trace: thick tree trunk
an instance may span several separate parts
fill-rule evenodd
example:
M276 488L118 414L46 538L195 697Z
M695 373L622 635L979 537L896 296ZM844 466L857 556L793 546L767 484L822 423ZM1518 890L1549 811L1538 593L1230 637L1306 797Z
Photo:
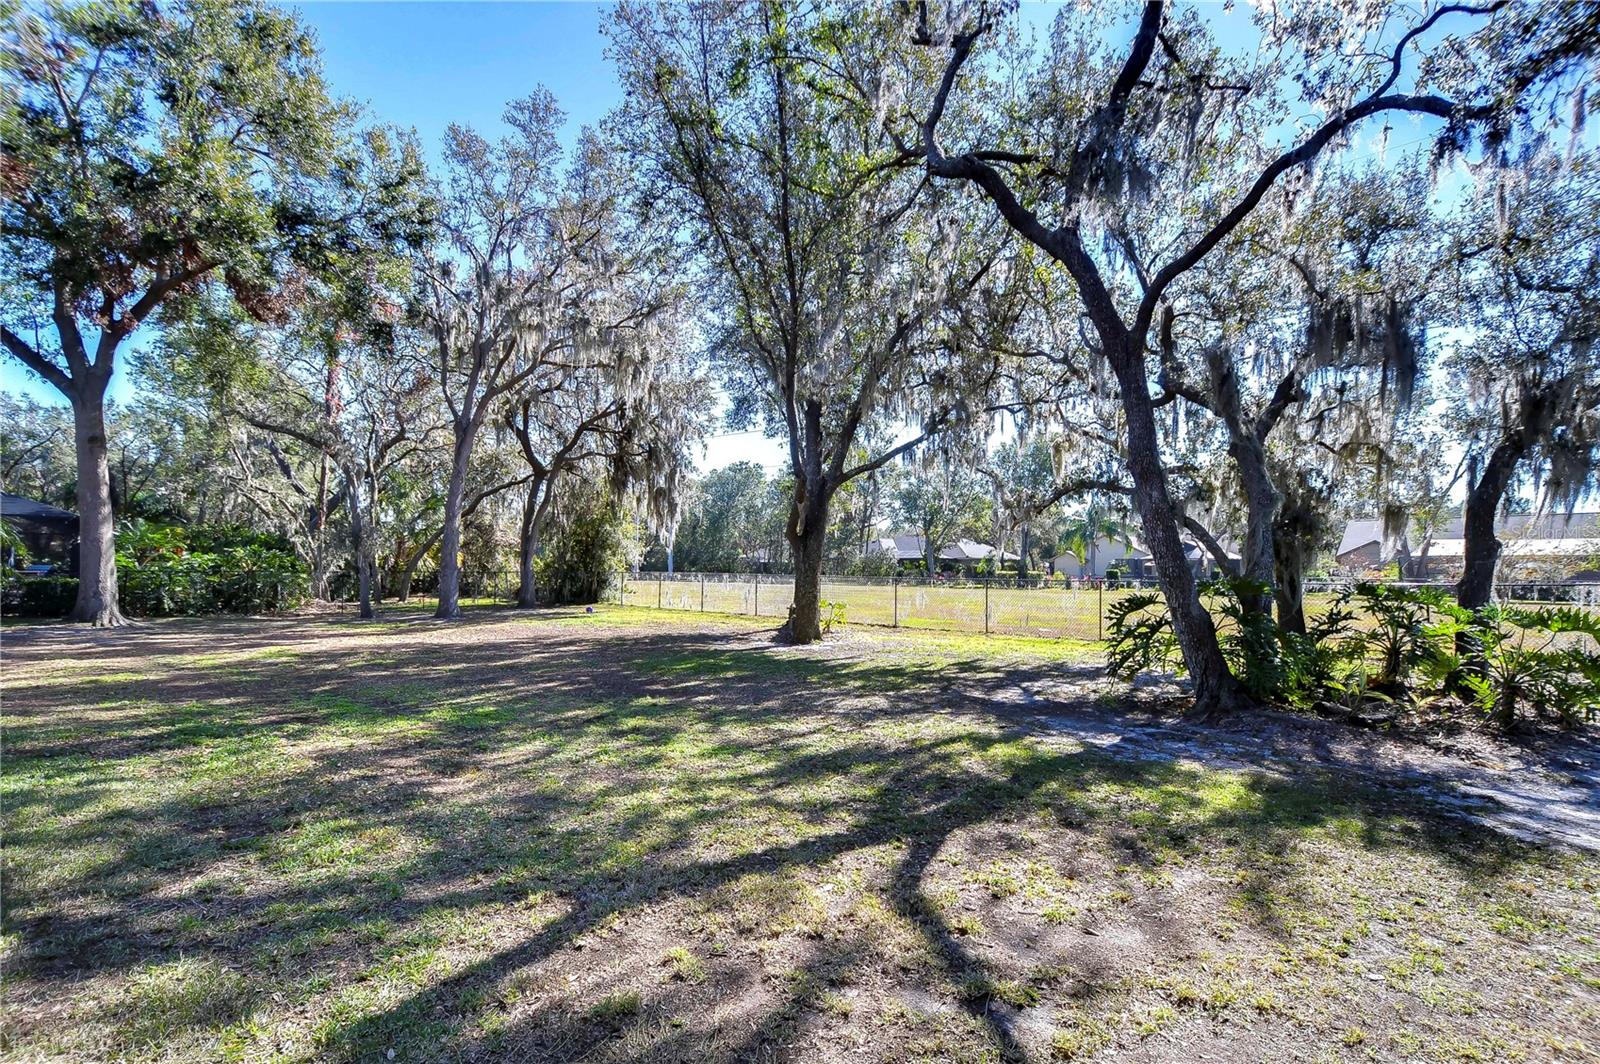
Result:
M1462 608L1475 609L1488 604L1492 596L1495 572L1502 545L1494 534L1495 519L1513 479L1518 462L1525 456L1527 448L1520 434L1506 434L1492 451L1479 479L1467 495L1463 520L1464 560L1463 573L1457 585L1457 602Z
M454 452L452 471L446 496L441 537L438 601L435 618L454 619L462 616L459 604L461 521L468 464L475 432L470 428L464 432L459 433Z
M1279 625L1284 630L1300 634L1307 632L1304 610L1305 565L1315 556L1326 528L1328 498L1324 490L1311 482L1301 473L1281 469L1276 481L1284 485L1283 500L1272 528L1275 580L1274 589Z
M1228 448L1235 463L1246 504L1246 534L1241 557L1240 574L1244 579L1266 586L1264 594L1244 596L1240 603L1247 611L1270 614L1274 600L1275 564L1273 528L1281 510L1283 499L1274 483L1269 469L1264 445L1251 434L1233 435Z
M395 581L395 596L399 602L404 603L410 602L411 587L417 567L420 563L421 557L420 554L413 557L409 564L404 567L398 575Z
M1290 500L1285 500L1272 527L1272 548L1275 580L1273 590L1277 611L1277 621L1282 630L1305 635L1306 627L1304 611L1304 579L1305 561L1314 545L1306 541L1313 537L1318 526L1315 513L1306 506L1303 495L1297 491Z
M72 398L75 440L79 526L79 583L77 597L70 619L100 627L116 627L127 623L120 611L115 560L114 515L110 489L107 438L104 416L105 381L86 381Z
M826 537L829 499L830 491L820 486L808 494L797 481L796 492L786 533L793 552L795 565L793 601L785 631L791 641L802 644L817 642L821 637L820 610L820 580Z
M1275 581L1273 591L1280 629L1305 635L1306 627L1304 611L1304 572L1301 553L1297 550L1279 551L1277 547L1279 541L1275 538Z
M1222 656L1212 619L1199 600L1195 580L1187 560L1178 529L1178 513L1170 495L1161 458L1153 405L1149 394L1143 358L1125 350L1111 362L1119 380L1122 406L1127 420L1127 464L1133 480L1132 500L1140 518L1145 540L1172 622L1173 630L1193 687L1195 712L1202 715L1225 713L1242 707L1248 702Z

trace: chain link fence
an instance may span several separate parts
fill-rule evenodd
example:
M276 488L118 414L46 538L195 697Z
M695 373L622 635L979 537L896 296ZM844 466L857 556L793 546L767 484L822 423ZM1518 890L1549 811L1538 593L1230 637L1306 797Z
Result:
M1156 590L1149 582L1031 579L1019 586L1015 576L979 577L947 579L905 574L897 577L822 577L821 599L844 606L845 623L891 627L1098 641L1106 637L1110 609L1128 596ZM786 619L793 599L792 574L645 573L620 573L610 601L629 606ZM1514 605L1572 604L1600 610L1600 584L1516 584L1496 588L1497 600ZM1306 585L1305 608L1308 618L1323 614L1348 584L1314 582ZM1452 594L1454 588L1433 584Z
M1019 586L1015 577L944 579L913 576L889 577L822 577L821 599L842 606L846 623L890 627L1093 640L1104 638L1108 606L1137 589L1125 584L1076 584L1036 579ZM786 574L621 573L614 601L627 606L736 614L785 620L793 600L793 576Z
M1031 578L1019 586L1016 576L933 578L912 574L882 577L823 576L821 599L842 606L847 624L1090 641L1105 639L1112 607L1129 596L1155 590L1151 583ZM785 619L793 600L792 574L619 572L604 591L602 600L624 606ZM141 617L188 613L275 613L316 605L298 582L267 583L256 589L255 601L237 602L238 590L229 582L194 578L182 584L182 602L170 601L181 588L165 584L125 588L125 607ZM0 612L14 616L61 616L70 608L75 592L75 580L50 577L13 580L0 591ZM1495 599L1509 605L1532 606L1567 604L1600 611L1600 584L1522 584L1497 586ZM462 606L500 606L515 602L520 582L518 572L506 570L464 574L459 595ZM1307 619L1324 614L1347 583L1308 583L1304 602ZM437 600L435 590L425 585L403 602L389 595L377 601L386 608L430 609ZM353 585L339 588L324 605L348 606L355 600ZM1404 584L1409 587L1434 586L1453 593L1446 585ZM1357 626L1371 624L1371 618L1356 617Z

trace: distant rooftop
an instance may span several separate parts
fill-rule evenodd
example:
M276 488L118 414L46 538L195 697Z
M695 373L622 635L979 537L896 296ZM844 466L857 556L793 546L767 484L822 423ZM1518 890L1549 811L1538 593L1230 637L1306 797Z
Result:
M0 492L0 517L10 518L42 524L77 526L78 514L46 503L16 495Z
M1505 542L1506 554L1536 556L1564 556L1596 552L1588 544L1600 544L1600 512L1575 512L1571 514L1517 514L1501 517L1495 524L1496 535ZM1394 544L1385 540L1382 519L1370 518L1348 521L1336 554L1341 555L1375 544L1386 550ZM1430 555L1437 557L1460 557L1464 552L1463 518L1453 518L1443 523L1426 545ZM1411 548L1420 554L1425 544L1416 542Z

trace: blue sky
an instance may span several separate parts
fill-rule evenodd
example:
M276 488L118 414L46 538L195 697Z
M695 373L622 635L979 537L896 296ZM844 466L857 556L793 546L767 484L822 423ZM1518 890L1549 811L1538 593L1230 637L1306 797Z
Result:
M553 91L568 117L566 139L569 144L583 125L596 123L621 100L600 29L607 4L578 2L480 3L312 2L292 5L315 31L322 47L328 83L333 92L363 104L367 120L414 128L434 160L445 128L454 121L470 124L491 135L498 129L505 104L541 84ZM739 460L758 461L772 470L785 461L783 448L755 432L714 436L703 466L709 469ZM0 358L0 389L26 393L48 402L61 402L59 394L8 358ZM1226 16L1217 4L1206 13L1229 36L1252 33L1242 6ZM1023 5L1024 20L1042 30L1061 4L1036 2ZM130 399L134 385L123 368L111 386L113 399ZM1417 132L1401 128L1396 141L1414 140ZM150 341L148 328L132 340L133 347Z
M506 104L542 84L554 93L568 117L565 140L570 144L583 125L596 123L622 99L599 33L605 4L575 2L509 3L454 3L332 2L291 4L316 32L323 51L327 81L333 92L364 105L367 119L416 129L434 162L445 128L453 122L469 124L492 136ZM709 442L704 468L713 468L740 460L758 461L772 470L785 459L783 449L757 433L720 434ZM61 396L10 358L0 359L0 390L26 393L46 402L63 403ZM132 398L135 386L126 371L131 352L125 348L111 397L121 400ZM147 328L130 343L148 342L152 333Z

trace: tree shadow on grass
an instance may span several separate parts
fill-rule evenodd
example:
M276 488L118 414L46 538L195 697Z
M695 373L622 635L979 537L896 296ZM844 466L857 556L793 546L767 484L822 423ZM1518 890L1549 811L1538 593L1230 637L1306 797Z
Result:
M590 934L663 903L700 904L719 890L769 875L802 874L886 845L905 851L888 880L893 911L918 928L945 981L986 973L985 962L922 892L930 861L956 833L1054 809L1137 865L1152 847L1236 835L1261 855L1287 849L1302 832L1338 820L1369 849L1419 847L1475 875L1494 874L1517 853L1478 830L1436 822L1388 794L1338 790L1337 781L1250 777L1227 802L1198 795L1196 773L1176 765L1031 744L968 700L951 704L951 671L970 689L1014 683L1019 668L977 658L851 658L771 649L739 633L564 629L496 630L501 618L474 618L464 629L487 637L435 645L424 624L378 633L320 623L303 646L280 627L257 639L243 629L227 642L231 654L293 647L294 655L244 657L225 675L176 663L141 684L138 704L106 707L101 686L64 681L33 685L9 704L8 843L24 860L8 877L13 972L46 993L86 974L127 974L196 950L243 970L258 989L302 993L320 978L337 987L430 947L400 933L452 914L498 913L537 892L560 900L556 911L445 974L411 976L404 992L332 1011L317 1036L319 1056L351 1060L452 1039L464 1057L522 1045L529 1059L662 1059L714 1036L698 1026L640 1034L634 1021L595 1017L567 1001L534 1008L492 1033L475 1032L473 1016L509 975L543 965ZM864 963L859 935L814 942L801 973L738 1037L717 1036L731 1060L775 1055L834 974ZM1295 895L1289 863L1264 860L1236 893L1263 928L1281 935L1281 899ZM1011 1012L977 994L962 1007L1004 1056L1028 1054ZM155 652L162 660L218 653L204 631L163 632ZM1110 787L1142 796L1138 823L1118 805L1072 799ZM642 1024L690 991L677 987L648 1001ZM149 633L133 632L118 648L135 660ZM130 779L171 778L128 797ZM72 855L50 868L52 847Z

